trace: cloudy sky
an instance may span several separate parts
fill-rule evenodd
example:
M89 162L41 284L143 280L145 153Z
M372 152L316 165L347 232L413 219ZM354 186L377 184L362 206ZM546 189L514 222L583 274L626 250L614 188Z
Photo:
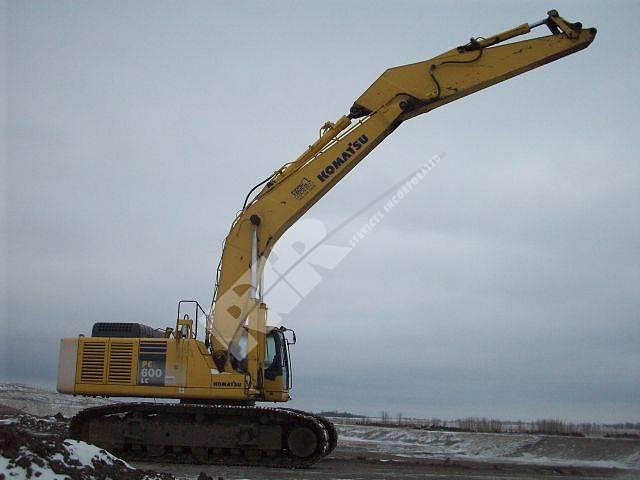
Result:
M291 310L274 294L269 306L299 335L294 351L295 407L313 409L345 409L377 415L381 410L415 416L528 418L557 417L573 420L640 420L640 178L637 80L640 69L637 2L596 3L556 1L554 5L565 18L598 28L598 37L589 49L407 122L303 218L330 231L439 152L447 154L429 174L363 241L350 249L349 238L377 208L375 204L325 242L347 253L334 268L317 268L322 280ZM545 17L549 2L300 2L294 3L146 2L2 2L1 100L3 113L0 185L2 326L0 379L53 386L59 338L89 332L94 321L137 321L160 327L174 322L177 299L196 298L208 306L222 241L249 188L299 153L316 138L319 126L346 113L354 100L388 67L427 59L479 35L488 35ZM303 237L306 230L293 228L282 243Z

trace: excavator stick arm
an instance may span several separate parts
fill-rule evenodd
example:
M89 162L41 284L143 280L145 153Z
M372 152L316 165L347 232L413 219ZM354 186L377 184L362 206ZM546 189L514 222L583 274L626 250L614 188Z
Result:
M483 39L471 39L469 43L451 50L429 60L388 69L357 99L351 109L351 118L367 115L377 110L395 96L405 94L412 98L412 104L408 105L403 121L490 86L586 48L596 36L596 28L583 29L579 23L569 24L552 9L548 18L534 25L546 24L551 29L551 35L509 43L502 42L531 32L531 25L525 24L508 31Z

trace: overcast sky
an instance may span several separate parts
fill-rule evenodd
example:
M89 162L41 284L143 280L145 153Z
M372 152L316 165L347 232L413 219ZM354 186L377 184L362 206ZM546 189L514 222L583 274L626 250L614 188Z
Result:
M596 3L556 1L553 5L568 20L599 28L595 42L586 50L406 122L304 217L329 231L438 153L446 153L438 166L362 241L350 249L349 238L378 207L372 206L326 242L347 254L334 268L318 268L322 280L289 313L274 294L269 306L299 335L294 354L294 406L309 409L345 409L376 415L382 410L422 417L494 416L501 418L557 417L573 420L640 420L640 174L637 82L640 72L637 2ZM58 338L89 332L94 321L137 321L160 327L174 323L178 298L196 298L208 306L223 239L249 188L313 142L321 125L346 113L355 99L388 67L427 59L479 35L487 36L546 16L549 2L347 2L146 2L2 2L1 100L2 104L1 227L3 326L0 379L55 385ZM300 237L306 230L294 228L283 242Z

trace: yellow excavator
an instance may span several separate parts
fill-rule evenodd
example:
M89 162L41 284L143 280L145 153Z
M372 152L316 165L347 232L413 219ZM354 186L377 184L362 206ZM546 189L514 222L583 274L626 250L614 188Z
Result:
M183 462L303 467L313 464L334 449L338 438L331 422L321 416L293 409L256 406L255 402L285 402L290 399L291 381L289 346L295 343L295 334L287 328L267 326L267 308L262 298L262 275L268 255L284 232L321 198L402 122L495 84L586 48L595 39L596 29L568 22L552 9L544 19L484 38L479 37L429 60L388 69L355 101L348 114L322 127L320 138L295 160L285 164L250 191L227 236L217 274L213 303L207 312L195 301L179 301L176 325L161 331L136 323L96 323L91 335L61 339L58 372L58 391L78 395L112 397L139 397L180 400L171 402L115 403L83 410L70 421L71 436L103 447L131 459ZM514 40L540 26L547 27L551 35ZM198 332L198 322L206 319L205 332Z

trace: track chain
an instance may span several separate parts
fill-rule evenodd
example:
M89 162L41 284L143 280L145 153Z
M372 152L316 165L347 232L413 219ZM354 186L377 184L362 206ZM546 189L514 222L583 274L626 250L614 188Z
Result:
M338 436L337 431L334 424L330 420L323 416L316 414L295 409L289 408L282 408L279 410L285 410L314 417L318 421L323 425L327 432L329 439L328 444L328 448L325 456L333 452L337 445Z
M126 459L149 462L162 462L296 468L309 467L334 450L337 440L336 430L332 423L323 417L292 409L264 407L191 404L158 404L143 402L116 404L87 408L71 419L70 434L74 438L94 443ZM198 439L198 428L213 423L206 423L207 416L214 416L219 419L230 421L239 426L244 422L247 427L254 425L280 426L282 430L280 445L265 449L232 445L228 448L212 448L208 445L193 445L193 439ZM192 444L187 446L170 443L170 436L164 445L158 445L144 439L144 422L161 422L163 416L174 420L178 418L183 426L193 429ZM312 453L304 457L295 456L287 446L287 434L295 427L306 427L315 434L317 445ZM114 428L122 442L112 443L100 440L104 438L113 438Z

